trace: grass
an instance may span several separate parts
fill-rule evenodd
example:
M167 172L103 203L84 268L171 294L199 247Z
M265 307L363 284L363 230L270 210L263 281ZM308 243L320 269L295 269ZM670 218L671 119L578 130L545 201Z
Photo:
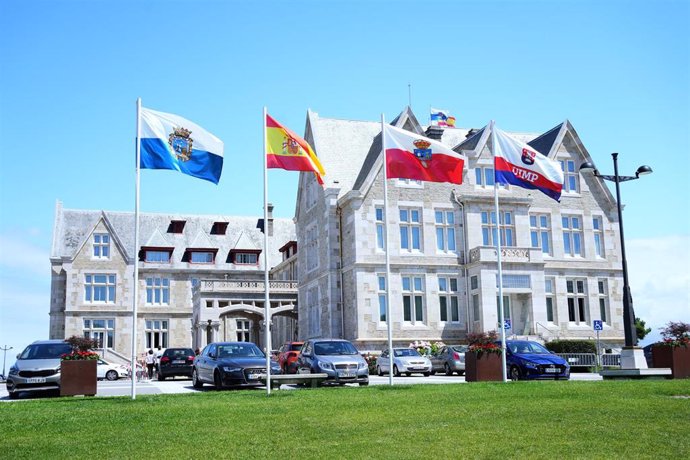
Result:
M1 427L0 450L4 458L338 458L690 458L690 380L643 381L478 383L449 385L379 386L363 388L326 388L296 391L274 391L268 398L264 391L209 391L193 394L139 396L135 401L128 398L67 398L34 400L0 404Z

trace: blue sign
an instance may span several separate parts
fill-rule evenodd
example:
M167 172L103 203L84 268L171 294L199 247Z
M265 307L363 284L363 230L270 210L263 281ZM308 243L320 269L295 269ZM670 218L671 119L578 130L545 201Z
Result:
M602 331L603 329L603 321L601 320L593 320L593 329L596 331Z
M504 322L504 329L507 330L512 328L511 324L511 320L509 319L505 319Z

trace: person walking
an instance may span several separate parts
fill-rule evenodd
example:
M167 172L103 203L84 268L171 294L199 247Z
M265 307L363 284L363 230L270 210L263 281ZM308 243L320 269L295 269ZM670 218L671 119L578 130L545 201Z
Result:
M149 349L148 353L145 357L145 363L148 371L148 375L149 379L153 379L154 367L156 362L156 358L154 354L153 349Z

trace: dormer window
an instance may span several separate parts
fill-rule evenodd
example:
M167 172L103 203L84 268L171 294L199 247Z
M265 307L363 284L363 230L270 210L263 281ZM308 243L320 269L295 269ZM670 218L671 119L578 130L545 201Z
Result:
M215 264L215 257L218 250L217 249L199 248L189 248L185 251L185 255L183 257L183 261L194 264Z
M289 242L279 249L279 251L282 255L282 260L284 261L296 254L297 250L297 242L295 241L289 241Z
M184 228L186 223L186 221L180 220L172 220L168 228L168 233L180 234L183 233Z
M230 251L227 262L240 265L258 265L260 250L239 250L235 249Z
M166 264L171 262L173 252L174 248L170 247L142 247L142 248L139 254L139 260L149 263L162 263Z
M227 222L214 222L211 229L211 234L214 235L225 235L227 230L228 224Z
M110 238L109 234L94 234L93 247L93 259L110 259Z

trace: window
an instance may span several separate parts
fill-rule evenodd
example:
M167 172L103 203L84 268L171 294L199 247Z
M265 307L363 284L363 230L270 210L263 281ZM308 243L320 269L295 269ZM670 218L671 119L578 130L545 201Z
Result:
M549 216L544 214L529 214L530 224L531 246L535 248L541 248L543 253L546 255L551 255L551 233L549 221Z
M317 200L317 190L318 184L314 179L313 181L308 181L306 188L305 199L306 209L310 209L316 204Z
M144 253L144 261L151 263L170 263L172 251L170 250L150 250L146 249Z
M564 254L567 256L575 256L582 257L582 242L583 238L581 222L581 218L577 216L563 216L562 219L563 232L564 248Z
M145 326L146 348L151 349L160 347L163 348L168 348L168 320L154 319L156 320L145 320Z
M485 211L481 213L483 244L485 246L495 246L497 237L496 220L496 213ZM515 246L515 229L511 211L504 211L500 213L500 220L501 242L502 246Z
M214 263L215 255L214 251L190 251L190 255L189 262L195 264L210 264Z
M96 303L114 303L116 298L115 292L116 286L116 275L110 274L85 274L85 302Z
M179 234L183 233L184 228L186 223L186 221L180 220L172 220L168 228L168 233L172 233Z
M210 234L214 235L225 235L227 230L228 224L228 222L214 222L212 226Z
M423 288L422 277L402 276L403 296L403 313L404 321L410 323L415 324L424 322Z
M421 250L421 224L420 219L421 211L418 209L400 209L400 239L401 249L405 249L409 252Z
M471 276L470 280L470 284L471 290L479 289L478 288L478 276L474 275L476 276Z
M457 278L449 277L438 277L439 285L440 322L460 322L459 309L458 282Z
M546 308L547 321L551 323L556 323L555 312L555 301L554 282L554 278L546 278L545 281Z
M456 252L455 230L454 226L455 222L455 216L453 211L437 210L435 213L436 239L437 239L437 251L442 252Z
M381 250L385 250L385 238L384 231L385 233L384 219L384 209L380 207L375 207L376 223L376 231L377 245L377 249Z
M604 249L603 225L603 221L601 217L595 216L593 219L593 228L595 248L595 253L596 257L603 258L605 254Z
M511 318L510 297L504 294L503 299L503 307L504 313L503 320L510 320ZM497 316L497 323L500 323L500 313L499 296L496 296Z
M386 322L386 280L385 276L378 276L378 293L379 315L379 322Z
M585 279L566 279L569 322L578 324L587 322L587 312L585 292Z
M306 264L307 271L310 272L318 268L318 238L317 229L316 225L312 225L306 232L305 250Z
M110 238L109 234L94 234L93 247L93 258L98 259L110 259Z
M308 328L310 336L316 336L320 335L320 310L318 300L318 287L313 287L308 289L307 294L307 303L309 315L308 318Z
M600 313L600 318L603 323L609 323L608 306L608 296L607 279L599 279L597 283L598 285L598 298Z
M564 172L564 177L563 192L572 193L579 193L579 174L576 168L574 160L560 160L561 166Z
M256 265L258 262L258 254L254 253L234 253L234 264L251 264Z
M97 348L104 348L104 342L107 348L113 348L114 340L114 319L83 319L83 333L84 337L90 338L98 343Z
M236 320L236 329L237 341L248 342L250 341L250 337L251 323L249 320Z
M170 282L168 278L152 277L146 277L146 303L152 305L169 305Z
M503 274L502 275L502 283L504 288L531 288L531 279L530 275ZM498 289L498 275L496 275L496 286Z
M473 318L474 321L480 321L480 308L479 295L477 294L473 294L472 296Z
M495 176L493 167L475 167L475 177L477 185L486 187L494 185Z
M420 180L408 179L402 178L398 178L396 182L396 186L398 187L407 188L423 188L423 182Z

